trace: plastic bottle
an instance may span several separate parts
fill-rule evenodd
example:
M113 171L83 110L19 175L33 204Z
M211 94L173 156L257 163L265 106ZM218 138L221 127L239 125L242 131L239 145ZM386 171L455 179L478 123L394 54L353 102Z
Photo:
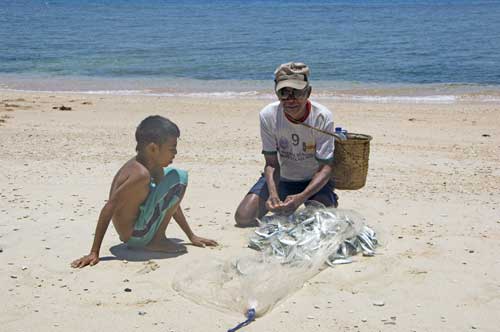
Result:
M341 140L347 140L347 131L342 129L342 127L336 127L335 130L336 137Z

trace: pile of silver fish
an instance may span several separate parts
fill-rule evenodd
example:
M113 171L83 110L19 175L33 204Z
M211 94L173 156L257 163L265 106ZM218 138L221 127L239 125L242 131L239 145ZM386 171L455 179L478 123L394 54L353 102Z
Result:
M299 264L304 261L312 259L322 249L321 255L326 255L326 263L331 266L353 262L351 257L359 253L365 256L375 256L375 249L378 243L375 231L369 227L350 217L348 213L337 213L333 209L318 208L316 209L305 209L288 216L273 215L264 217L260 221L260 226L249 239L249 247L264 252L266 256L277 258L282 264Z

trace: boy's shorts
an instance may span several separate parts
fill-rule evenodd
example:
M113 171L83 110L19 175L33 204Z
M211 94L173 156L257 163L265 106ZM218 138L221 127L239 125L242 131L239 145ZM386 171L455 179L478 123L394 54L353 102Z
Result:
M284 201L287 196L301 193L306 188L310 182L310 180L304 181L292 181L281 179L278 185L278 193L280 200ZM338 196L334 192L333 183L329 182L315 194L308 198L308 200L315 200L328 204L324 204L328 207L338 207ZM252 193L257 195L265 201L269 198L269 193L266 181L264 176L261 176L254 186L250 189L249 194Z
M151 182L150 191L145 201L141 206L139 216L134 226L134 230L131 237L126 244L131 247L144 247L151 241L157 232L167 213L182 197L188 182L188 175L186 171L174 168L166 167L164 170L164 176L160 183L156 185Z

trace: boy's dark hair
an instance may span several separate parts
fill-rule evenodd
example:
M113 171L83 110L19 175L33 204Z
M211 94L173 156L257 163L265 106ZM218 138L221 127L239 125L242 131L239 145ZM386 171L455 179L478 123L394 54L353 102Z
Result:
M171 121L164 117L157 115L154 116L150 116L144 119L139 125L136 130L135 137L137 142L136 151L141 152L144 148L144 147L150 143L155 143L159 145L164 144L169 137L180 137L180 131L177 125Z

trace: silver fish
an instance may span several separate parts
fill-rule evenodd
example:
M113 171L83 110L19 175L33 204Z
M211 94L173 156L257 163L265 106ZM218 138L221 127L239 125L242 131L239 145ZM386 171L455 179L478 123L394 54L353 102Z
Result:
M255 231L256 234L264 238L269 238L278 233L279 229L278 225L272 224L268 224L266 225L261 227L256 230Z
M364 244L366 246L371 250L374 250L374 245L371 240L366 234L362 233L361 232L358 236L358 237L360 240L362 245Z
M283 244L289 246L295 246L297 243L298 242L295 237L291 235L288 233L282 233L277 236L278 241Z
M378 244L374 230L365 225L355 227L355 220L351 220L349 215L343 211L338 213L334 210L319 208L305 208L289 216L274 215L264 217L259 222L261 226L255 231L255 235L249 238L249 247L263 252L264 257L273 257L283 264L297 265L301 262L310 261L317 254L318 250L325 253L331 253L326 261L329 266L353 262L351 257L359 253L369 257L375 255L375 248ZM352 234L350 238L346 239L339 243L333 239L344 234Z
M351 258L347 258L343 259L342 258L332 259L328 258L326 261L327 264L333 267L333 266L338 265L345 264L349 264L353 262Z

